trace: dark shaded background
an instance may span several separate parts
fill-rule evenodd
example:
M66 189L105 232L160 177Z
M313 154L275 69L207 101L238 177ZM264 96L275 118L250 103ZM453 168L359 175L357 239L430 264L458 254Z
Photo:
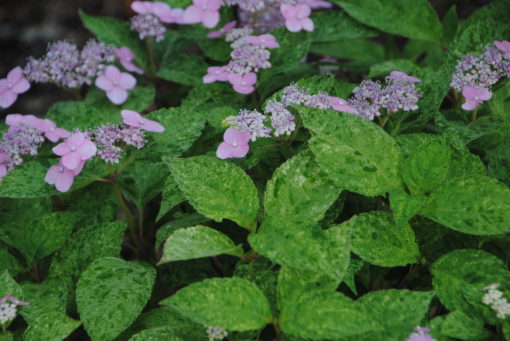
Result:
M123 19L127 19L133 14L130 10L129 5L132 0L0 0L0 78L4 77L9 70L18 65L24 66L28 56L41 57L44 53L48 43L57 40L70 40L81 46L91 35L82 25L78 15L78 9L82 9L88 14L106 16L112 16ZM30 91L22 95L22 100L18 100L9 110L10 113L18 112L25 114L40 114L45 112L51 104L59 100L73 99L68 93L52 85L33 84ZM465 18L478 8L488 4L492 0L431 0L441 18L449 7L455 3L460 18Z

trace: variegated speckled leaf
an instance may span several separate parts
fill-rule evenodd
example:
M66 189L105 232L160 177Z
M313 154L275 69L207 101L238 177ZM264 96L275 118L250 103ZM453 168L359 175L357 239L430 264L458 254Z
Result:
M212 228L199 225L179 229L172 233L167 239L164 245L163 251L163 255L159 263L160 264L173 261L184 260L215 256L221 254L228 254L241 257L244 253L241 245L236 246L232 240L224 234Z
M59 340L63 340L77 328L81 325L81 321L76 321L65 314L60 312L50 312L49 314L42 315L32 322L26 330L23 336L24 340L36 341Z
M272 178L267 184L264 197L264 210L266 219L274 223L278 221L288 223L293 222L300 224L316 223L322 218L329 207L334 203L341 191L339 187L332 183L325 173L321 170L313 158L313 155L308 151L304 151L288 160L279 167L273 174Z
M397 227L390 212L374 211L355 216L340 226L352 228L352 251L364 260L375 265L390 267L401 266L418 262L420 254L418 246L415 240L414 232L408 224Z
M141 332L134 335L128 341L159 341L163 340L168 341L183 341L182 339L175 335L171 327L161 327L157 328L147 329Z
M428 203L420 212L424 216L452 229L462 232L477 235L493 235L506 233L510 232L510 190L507 186L495 179L482 176L462 179L458 179L446 184L430 195Z
M254 229L259 206L257 191L252 181L244 171L229 161L224 161L215 157L201 156L188 158L170 159L165 160L169 165L171 172L184 195L199 213L219 222L225 219L229 219L246 228Z
M261 290L253 283L247 280L235 277L233 278L213 278L194 283L180 290L174 295L164 300L160 304L169 305L185 316L198 323L209 326L219 327L234 331L243 331L259 329L272 321L272 315L268 301Z
M393 138L377 125L370 121L350 114L342 114L336 111L300 107L305 127L311 131L312 137L309 142L309 146L315 157L318 164L339 187L368 196L382 195L402 185L400 173L401 161L401 153Z

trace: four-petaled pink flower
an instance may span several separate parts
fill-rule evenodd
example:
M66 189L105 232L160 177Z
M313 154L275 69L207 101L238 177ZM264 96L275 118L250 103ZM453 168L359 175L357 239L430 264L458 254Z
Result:
M66 168L63 164L61 159L58 164L51 167L48 170L45 177L45 182L51 185L55 185L56 189L61 192L67 192L72 185L74 181L74 177L78 175L82 171L85 161L81 161L79 165L73 170Z
M492 97L492 93L488 89L484 88L478 88L467 86L463 89L462 93L466 101L461 107L465 110L473 110L479 105L488 100Z
M510 42L508 41L495 41L494 44L503 54L504 57L506 58L510 58Z
M218 147L216 153L217 157L221 159L232 158L240 158L245 157L249 150L250 133L243 131L243 132L233 128L228 128L224 134L224 141Z
M131 74L127 73L121 72L117 67L110 65L105 70L103 74L96 79L95 83L97 87L105 91L107 96L111 102L117 105L124 103L128 99L128 94L127 90L134 88L136 84L136 80Z
M62 157L61 161L63 166L64 166L70 170L74 170L78 168L82 162L87 160L91 158L95 155L97 150L96 146L93 142L86 138L84 134L79 132L74 134L69 137L66 141L59 144L52 149L54 153Z
M236 21L232 21L228 23L219 30L208 33L207 36L209 38L215 38L223 36L225 34L230 31L236 26L237 22Z
M135 58L135 56L133 52L127 47L122 47L115 50L116 57L117 56L118 57L121 64L126 70L140 74L143 74L143 70L142 70L132 63L132 62Z
M254 91L254 85L257 81L257 77L255 73L250 72L243 75L235 73L228 74L228 81L232 84L235 91L242 94L248 94Z
M247 42L253 45L257 45L262 46L266 48L272 49L275 48L279 48L280 46L277 42L274 36L270 34L262 34L264 35L256 36L247 36L246 39Z
M285 25L287 29L291 32L297 32L303 30L309 31L313 31L314 27L314 22L308 17L311 13L311 9L309 5L303 4L294 5L287 3L283 3L280 7L281 12L285 20Z
M5 108L3 109L10 107L16 100L19 94L22 94L30 89L30 84L24 76L22 68L18 66L11 70L8 74L6 78L0 80L0 107Z
M42 119L38 129L42 131L47 139L52 142L56 142L61 138L68 138L71 134L70 132L62 128L58 128L56 124L52 121L48 119Z
M0 152L0 181L1 181L3 177L7 174L7 169L5 165L1 163L3 163L6 159L8 154Z
M209 28L213 28L218 24L220 17L219 10L222 4L222 0L193 0L193 5L192 5L185 9L183 16L183 20L185 23L192 24L202 22L205 27Z
M152 132L163 132L165 129L161 124L155 121L144 118L137 112L130 110L122 110L121 115L123 118L123 122L127 125L137 128Z
M401 80L406 82L415 83L421 82L422 81L418 78L411 76L410 76L403 72L397 71L392 71L389 76L385 77L388 79Z
M203 78L203 83L211 83L217 81L227 81L228 79L228 72L226 66L216 67L218 66L208 67L208 72Z
M353 114L357 114L357 110L348 104L347 101L341 98L333 96L328 96L328 100L330 105L332 109Z

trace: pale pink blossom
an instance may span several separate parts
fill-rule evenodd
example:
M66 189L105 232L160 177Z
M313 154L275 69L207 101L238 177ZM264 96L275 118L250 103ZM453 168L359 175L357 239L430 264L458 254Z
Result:
M218 67L214 66L208 68L208 72L203 78L203 83L211 83L217 81L227 81L228 79L228 74L229 74L226 67L224 66Z
M152 132L163 132L165 129L161 124L155 121L147 119L143 117L137 112L130 110L121 110L121 116L123 117L123 121L126 125L141 129Z
M411 76L410 76L403 72L397 71L392 71L389 76L385 77L388 79L401 80L405 82L416 83L420 82L422 81L418 78Z
M243 75L235 73L228 74L228 81L232 84L235 91L242 94L248 94L254 91L254 86L257 80L256 73L250 72Z
M52 121L48 119L43 119L42 121L41 119L41 123L39 126L39 130L43 131L45 136L48 140L52 142L56 142L61 138L68 138L71 134L70 132L62 128L57 127L57 125Z
M22 68L18 66L11 70L8 74L6 78L0 80L0 107L5 108L3 109L10 107L16 100L19 94L22 94L30 89L30 84L24 76Z
M247 42L252 45L262 46L266 48L272 49L275 48L279 48L280 46L277 42L274 36L270 34L262 34L264 35L256 36L247 36L246 39Z
M280 5L280 10L285 20L285 25L287 29L291 32L297 32L303 30L309 31L313 31L314 27L314 23L309 17L311 13L311 8L307 4L303 4L293 5L288 3L284 3Z
M504 57L510 59L510 42L508 41L495 41L494 44L503 54Z
M118 57L121 64L126 70L140 74L143 74L143 70L142 70L132 63L132 62L135 58L135 56L133 52L127 47L122 47L115 50L115 55Z
M357 114L357 113L356 109L349 105L346 100L343 99L338 97L332 96L328 96L327 99L332 109L335 110L349 113L353 114Z
M216 26L219 22L220 16L219 10L222 4L222 0L193 0L193 5L192 5L185 9L183 16L183 20L185 23L192 24L202 22L204 26L208 28L212 28Z
M232 158L240 158L245 157L249 150L250 133L243 130L243 132L233 128L228 128L224 134L224 141L218 147L216 153L217 157L221 159Z
M463 89L462 93L466 101L461 107L465 110L473 110L479 105L488 100L492 97L492 93L488 89L484 88L478 88L467 86Z
M63 164L61 159L58 164L49 168L45 176L45 180L48 184L55 185L56 189L61 192L67 192L73 184L74 181L74 177L78 175L82 171L85 161L81 161L79 165L73 170L66 168Z
M70 170L74 170L78 169L82 162L90 159L96 154L97 148L95 144L87 138L83 133L79 132L74 134L69 137L66 141L59 144L52 149L56 155L62 156L61 163L62 161L62 165Z
M105 70L103 74L96 79L95 83L97 87L105 91L107 96L111 102L118 105L123 103L127 100L128 96L127 90L133 89L136 84L136 80L131 74L127 73L121 72L117 67L110 65Z
M215 38L220 37L229 32L236 26L237 22L236 21L232 21L228 23L219 30L208 33L207 36L209 38Z

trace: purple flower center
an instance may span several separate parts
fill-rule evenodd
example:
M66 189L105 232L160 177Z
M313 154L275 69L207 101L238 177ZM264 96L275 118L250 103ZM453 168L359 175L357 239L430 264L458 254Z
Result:
M138 123L141 125L144 125L145 121L144 119L140 119Z

